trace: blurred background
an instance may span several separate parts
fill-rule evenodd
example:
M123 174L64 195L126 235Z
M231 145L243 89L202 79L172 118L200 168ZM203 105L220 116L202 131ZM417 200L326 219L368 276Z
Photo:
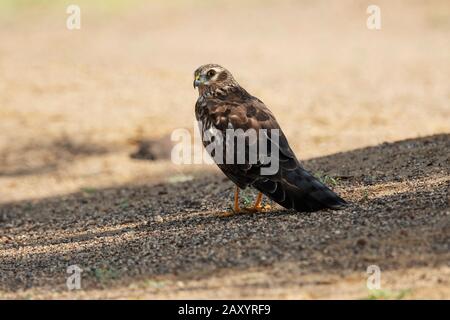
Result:
M193 129L194 121L194 106L198 93L192 88L193 72L198 66L207 63L219 63L230 70L241 85L268 105L277 117L293 148L302 160L391 141L450 132L450 5L448 1L282 1L105 1L42 1L0 0L0 202L42 198L102 187L191 178L217 169L212 166L174 166L169 160L143 161L129 156L140 152L143 140L169 144L167 137L175 128ZM81 30L66 29L67 7L72 3L81 8ZM372 3L381 7L381 30L368 30L366 8Z

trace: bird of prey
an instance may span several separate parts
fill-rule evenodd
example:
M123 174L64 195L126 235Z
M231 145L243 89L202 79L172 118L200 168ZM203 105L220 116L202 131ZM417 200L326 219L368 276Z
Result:
M267 148L269 153L274 155L276 150L278 155L273 161L278 161L278 170L268 175L260 172L270 164L260 161L250 162L247 153L245 157L245 161L240 163L221 161L218 165L223 172L236 186L234 201L234 213L245 211L256 212L264 210L261 204L263 194L285 208L303 212L309 212L327 208L336 210L345 207L347 203L340 197L303 168L288 143L273 114L262 101L248 93L245 89L240 86L228 70L218 64L207 64L195 69L193 87L198 88L199 96L195 106L195 113L203 139L204 147L208 149L209 144L218 139L223 139L223 145L229 145L229 140L226 141L227 129L237 130L242 128L241 133L251 129L257 132L262 131L269 132L274 129L278 129L278 142ZM239 205L239 190L252 187L259 191L255 205L250 208L241 209ZM250 139L245 139L245 152L249 152ZM205 140L206 133L222 133L218 136L214 134ZM267 141L272 142L270 134L266 134ZM211 156L216 160L214 152L210 152ZM226 149L223 153L235 151ZM260 134L257 139L261 140Z

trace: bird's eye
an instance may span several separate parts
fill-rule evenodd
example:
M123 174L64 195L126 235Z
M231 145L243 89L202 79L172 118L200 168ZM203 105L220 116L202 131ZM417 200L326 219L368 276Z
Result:
M216 74L215 70L209 70L207 74L207 75L209 78L214 76Z

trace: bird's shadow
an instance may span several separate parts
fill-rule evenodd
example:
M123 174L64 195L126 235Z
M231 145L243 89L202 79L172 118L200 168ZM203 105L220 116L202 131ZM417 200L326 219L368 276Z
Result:
M208 277L215 273L258 268L276 269L288 263L293 273L324 272L329 273L364 272L368 264L377 264L386 269L425 265L437 266L448 262L448 215L448 184L450 135L444 134L369 147L305 161L305 167L313 172L320 170L333 178L333 187L350 202L349 207L341 211L326 210L312 213L302 213L281 209L269 212L221 217L220 213L226 210L231 200L233 186L221 176L204 177L187 182L142 186L130 185L39 200L0 204L0 271L1 277L0 290L11 291L33 287L64 287L67 266L76 264L85 270L83 281L90 288L114 285L135 280L172 276L182 279Z

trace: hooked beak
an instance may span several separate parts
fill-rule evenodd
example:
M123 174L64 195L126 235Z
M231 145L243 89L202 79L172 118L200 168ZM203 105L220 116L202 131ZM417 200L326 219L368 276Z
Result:
M194 89L196 88L203 83L203 82L200 77L200 75L196 75L194 81L193 80L193 85Z

